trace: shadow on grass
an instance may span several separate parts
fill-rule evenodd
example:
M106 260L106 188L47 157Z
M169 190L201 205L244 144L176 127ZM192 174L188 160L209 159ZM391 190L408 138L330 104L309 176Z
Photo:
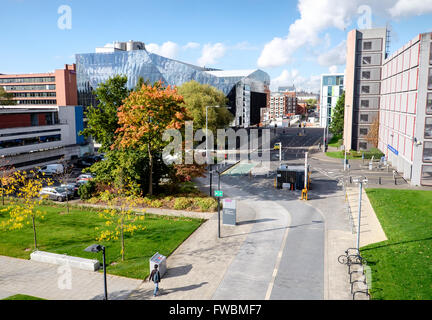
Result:
M432 239L432 237L428 237L428 238L412 240L403 241L391 243L375 246L367 248L361 249L362 252L365 251L389 247L406 244L411 243L427 241L431 241Z

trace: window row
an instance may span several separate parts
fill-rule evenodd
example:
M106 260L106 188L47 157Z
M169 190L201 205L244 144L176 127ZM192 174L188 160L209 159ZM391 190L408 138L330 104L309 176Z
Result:
M54 90L56 89L56 85L52 84L48 85L25 85L15 86L7 85L3 86L4 90L7 91L21 91L40 90Z
M13 93L13 97L56 97L56 92L20 92L18 93Z
M18 139L10 140L0 141L0 149L16 147L31 145L50 142L59 141L61 140L61 136L62 135L59 134L55 135L43 136L35 137Z
M57 104L57 100L53 99L54 100L49 100L43 99L41 100L19 100L18 99L17 104L22 105L55 105Z
M36 83L51 82L55 82L55 77L25 77L23 78L0 78L0 83Z

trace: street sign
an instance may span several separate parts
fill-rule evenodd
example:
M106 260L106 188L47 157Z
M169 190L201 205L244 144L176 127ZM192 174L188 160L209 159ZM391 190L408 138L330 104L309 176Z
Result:
M223 191L221 190L215 190L214 192L214 196L217 197L223 197Z
M237 207L236 204L236 200L228 199L223 199L223 224L227 225L231 225L235 226L236 224L236 211Z

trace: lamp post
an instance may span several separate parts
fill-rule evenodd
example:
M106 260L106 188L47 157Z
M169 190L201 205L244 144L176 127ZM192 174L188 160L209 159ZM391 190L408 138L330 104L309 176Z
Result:
M209 163L209 157L208 136L208 108L215 107L215 108L219 108L219 106L206 106L206 145L206 161L208 165ZM212 196L212 173L209 165L209 176L210 182L209 195Z
M215 108L219 108L220 106L216 105L218 106L206 106L206 156L207 164L209 163L208 144L208 108L214 107Z
M103 261L104 279L104 299L108 301L107 286L106 270L106 266L105 247L103 246L98 244L94 244L84 249L84 251L89 252L97 253L101 251L103 252Z
M360 232L361 226L360 228L361 220L361 208L362 196L362 192L363 184L368 182L368 178L364 177L353 178L353 182L359 184L359 194L358 213L358 218L357 237L357 249L359 253L360 251L359 252L360 247Z

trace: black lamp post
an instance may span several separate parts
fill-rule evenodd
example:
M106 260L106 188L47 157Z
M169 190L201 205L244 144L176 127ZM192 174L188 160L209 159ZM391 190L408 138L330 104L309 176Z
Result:
M90 252L97 253L101 251L103 252L103 261L104 279L104 292L105 300L108 300L107 287L106 270L106 266L105 247L103 246L98 244L94 244L86 248L84 251Z

